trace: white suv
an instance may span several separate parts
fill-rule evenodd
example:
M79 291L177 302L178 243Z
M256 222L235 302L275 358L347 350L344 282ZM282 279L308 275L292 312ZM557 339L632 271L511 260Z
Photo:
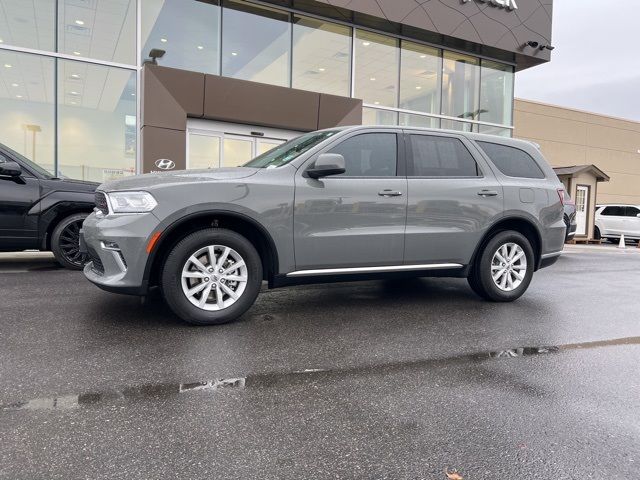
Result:
M623 233L626 238L640 240L640 205L628 205L612 204L610 205L600 205L596 207L595 220L595 238L603 238L608 239L619 238Z

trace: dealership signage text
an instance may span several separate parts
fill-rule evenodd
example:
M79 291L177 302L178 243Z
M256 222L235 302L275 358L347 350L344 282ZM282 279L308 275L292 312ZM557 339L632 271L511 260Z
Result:
M503 8L510 10L517 10L518 8L515 0L475 0L481 3L489 3L493 5L498 7ZM463 0L463 3L467 3L471 0Z

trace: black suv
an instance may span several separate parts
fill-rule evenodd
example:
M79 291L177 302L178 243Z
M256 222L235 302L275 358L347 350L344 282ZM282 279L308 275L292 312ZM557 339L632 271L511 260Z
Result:
M81 269L85 262L85 255L79 251L79 231L86 216L94 209L94 192L98 184L90 182L62 179L55 177L41 167L0 143L0 251L17 251L31 249L53 252L56 259L62 266L72 269Z

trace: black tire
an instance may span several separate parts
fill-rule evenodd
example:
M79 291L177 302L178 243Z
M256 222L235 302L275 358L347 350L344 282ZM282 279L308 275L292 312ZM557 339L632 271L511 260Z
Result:
M81 270L84 266L88 259L86 254L79 253L79 233L83 222L89 213L76 213L64 218L57 224L52 233L51 240L51 249L57 262L62 266L68 269L75 270Z
M535 258L531 244L525 236L515 231L502 231L493 236L484 246L478 255L468 278L468 282L471 288L481 297L487 300L497 302L510 302L515 300L524 294L530 284L535 266L534 261ZM510 291L503 290L497 286L492 277L492 262L494 255L503 244L513 243L518 245L524 252L527 265L525 273L521 283L517 287Z
M600 240L602 238L601 235L599 228L597 227L598 226L594 227L594 239L596 240Z
M176 244L167 257L162 268L161 285L164 298L173 312L186 322L198 325L210 325L226 323L237 319L252 306L260 290L262 281L262 265L260 257L253 245L244 237L233 231L219 228L208 228L191 233ZM220 310L205 310L191 303L182 289L182 270L189 259L196 251L210 245L220 245L229 247L239 254L244 261L247 271L247 281L244 290L233 304Z

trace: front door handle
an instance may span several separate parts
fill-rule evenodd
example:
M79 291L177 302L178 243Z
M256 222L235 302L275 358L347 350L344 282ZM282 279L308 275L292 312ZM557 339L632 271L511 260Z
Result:
M480 196L487 197L497 196L498 194L498 192L494 190L482 190L478 192L479 197Z
M388 197L392 197L399 196L403 195L401 191L395 191L390 189L386 189L379 192L378 193L379 196Z

